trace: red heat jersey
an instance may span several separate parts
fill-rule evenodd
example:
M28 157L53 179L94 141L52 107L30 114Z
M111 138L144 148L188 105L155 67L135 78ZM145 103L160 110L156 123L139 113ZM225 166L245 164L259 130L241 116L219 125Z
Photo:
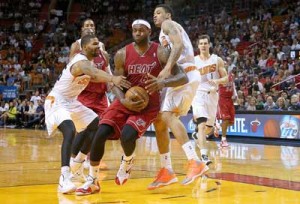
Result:
M233 86L234 80L234 74L230 73L229 75L228 73L228 83L225 85L219 85L219 96L222 97L228 98L232 98L232 97L234 93L234 84Z
M132 43L126 46L125 72L125 76L126 76L128 81L130 81L132 86L139 86L144 88L145 86L145 82L148 78L147 74L149 73L154 76L157 77L161 70L163 69L159 61L157 54L157 52L159 44L154 42L151 42L151 44L149 48L145 53L141 55L136 51L134 47L134 43ZM149 105L154 106L160 106L160 94L161 93L157 92L149 96L150 97L149 101L150 101Z
M103 94L107 91L107 87L106 83L100 83L90 82L87 87L86 87L84 91L97 92L95 93ZM108 63L101 50L99 54L99 55L93 59L93 60L95 67L104 71L106 71L108 64Z

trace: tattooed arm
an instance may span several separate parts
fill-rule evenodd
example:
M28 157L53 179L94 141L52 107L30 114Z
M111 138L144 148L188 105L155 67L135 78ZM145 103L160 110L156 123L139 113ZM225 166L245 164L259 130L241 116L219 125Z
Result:
M178 25L178 24L173 21L169 20L165 20L167 21L164 21L161 27L162 31L168 36L172 44L171 52L167 62L163 71L160 73L159 78L165 78L169 76L173 67L177 62L183 50L184 44L183 46L183 41L181 35L181 29Z
M164 78L157 78L149 74L148 73L149 78L145 83L147 84L145 88L149 94L151 94L164 88L165 87L175 87L183 85L187 83L188 83L188 78L186 74L183 69L175 64L172 70L171 71L171 76L170 74L168 78L162 79ZM170 53L168 50L160 46L158 49L158 53L157 55L162 66L163 66L167 63Z

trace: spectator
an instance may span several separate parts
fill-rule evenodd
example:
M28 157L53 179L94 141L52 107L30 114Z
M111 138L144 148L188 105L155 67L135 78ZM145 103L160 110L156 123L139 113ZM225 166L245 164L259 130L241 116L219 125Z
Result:
M263 84L259 81L257 76L256 75L253 79L252 89L252 93L254 91L259 91L260 93L264 93L264 89Z
M262 95L263 94L258 93L256 98L257 98L256 106L256 110L264 110L264 101Z
M276 106L275 106L274 110L282 111L287 110L286 106L285 105L285 99L283 97L279 97L276 102Z
M270 92L272 87L272 86L275 84L271 81L270 76L266 76L266 81L264 85L265 92L268 93Z
M264 110L274 110L276 105L274 102L273 97L272 96L268 96L264 105Z
M45 117L43 102L42 100L38 100L38 105L32 119L28 121L27 125L25 122L25 128L30 128L34 125L40 124L44 122L44 115Z
M289 107L288 108L289 111L296 111L300 110L299 95L297 94L295 94L291 96L291 99L290 103L291 103Z
M10 103L9 101L9 107L8 111L5 112L0 116L1 122L4 126L5 124L6 126L7 122L17 122L17 115L18 113L17 108L12 100Z
M36 113L36 107L38 107L34 105L33 101L27 101L28 109L29 110L24 112L25 116L25 121L28 121L33 119L34 117L35 111Z
M32 96L30 100L31 101L33 101L34 106L38 106L38 100L41 100L41 98L39 94L39 91L35 91L35 95Z
M246 106L246 110L251 111L255 111L256 109L256 98L255 97L251 97L250 101L247 107Z
M237 106L235 108L237 109L235 110L242 111L246 110L246 108L244 104L244 98L237 98Z
M300 88L299 90L295 84L295 82L293 82L292 84L291 82L290 89L288 92L288 95L293 96L291 95L299 94L300 92Z

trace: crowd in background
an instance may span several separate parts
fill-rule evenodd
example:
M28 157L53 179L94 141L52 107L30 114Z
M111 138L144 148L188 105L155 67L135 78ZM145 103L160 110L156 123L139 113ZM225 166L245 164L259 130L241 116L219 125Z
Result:
M28 3L24 0L12 0L8 2L0 0L0 19L7 19L11 26L0 27L0 85L11 86L16 86L20 93L19 97L11 101L4 101L0 95L1 104L0 109L0 126L12 120L20 127L33 127L38 124L42 128L41 122L44 116L43 103L45 97L58 76L69 60L69 52L71 43L79 38L82 19L91 18L95 21L97 34L106 47L112 58L116 50L125 44L131 41L131 23L136 17L145 18L151 22L151 16L154 6L164 1L129 1L125 4L117 0L109 1L104 0L88 1L74 1L83 5L81 12L74 24L67 23L66 14L58 8L50 11L49 21L41 19L39 13L42 7L49 0L32 0ZM197 55L197 37L201 34L207 34L211 37L213 52L223 58L229 71L235 74L235 80L238 96L235 101L236 109L253 111L260 110L289 110L293 111L300 110L299 96L300 92L300 57L293 57L291 51L300 49L300 1L277 1L277 4L268 4L258 1L255 9L246 16L231 15L231 12L224 9L220 12L202 15L189 15L188 11L191 6L188 2L180 11L186 15L175 18L186 30L192 40ZM152 39L157 40L157 29L153 28ZM34 45L41 45L35 50Z

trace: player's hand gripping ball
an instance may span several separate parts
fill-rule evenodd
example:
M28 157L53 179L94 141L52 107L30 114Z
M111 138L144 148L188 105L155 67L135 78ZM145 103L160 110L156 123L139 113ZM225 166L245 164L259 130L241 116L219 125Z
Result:
M125 92L125 97L126 99L130 99L135 102L138 101L142 100L143 102L142 106L140 110L146 108L149 102L149 96L147 92L144 88L138 86L134 86L127 90L126 94Z

